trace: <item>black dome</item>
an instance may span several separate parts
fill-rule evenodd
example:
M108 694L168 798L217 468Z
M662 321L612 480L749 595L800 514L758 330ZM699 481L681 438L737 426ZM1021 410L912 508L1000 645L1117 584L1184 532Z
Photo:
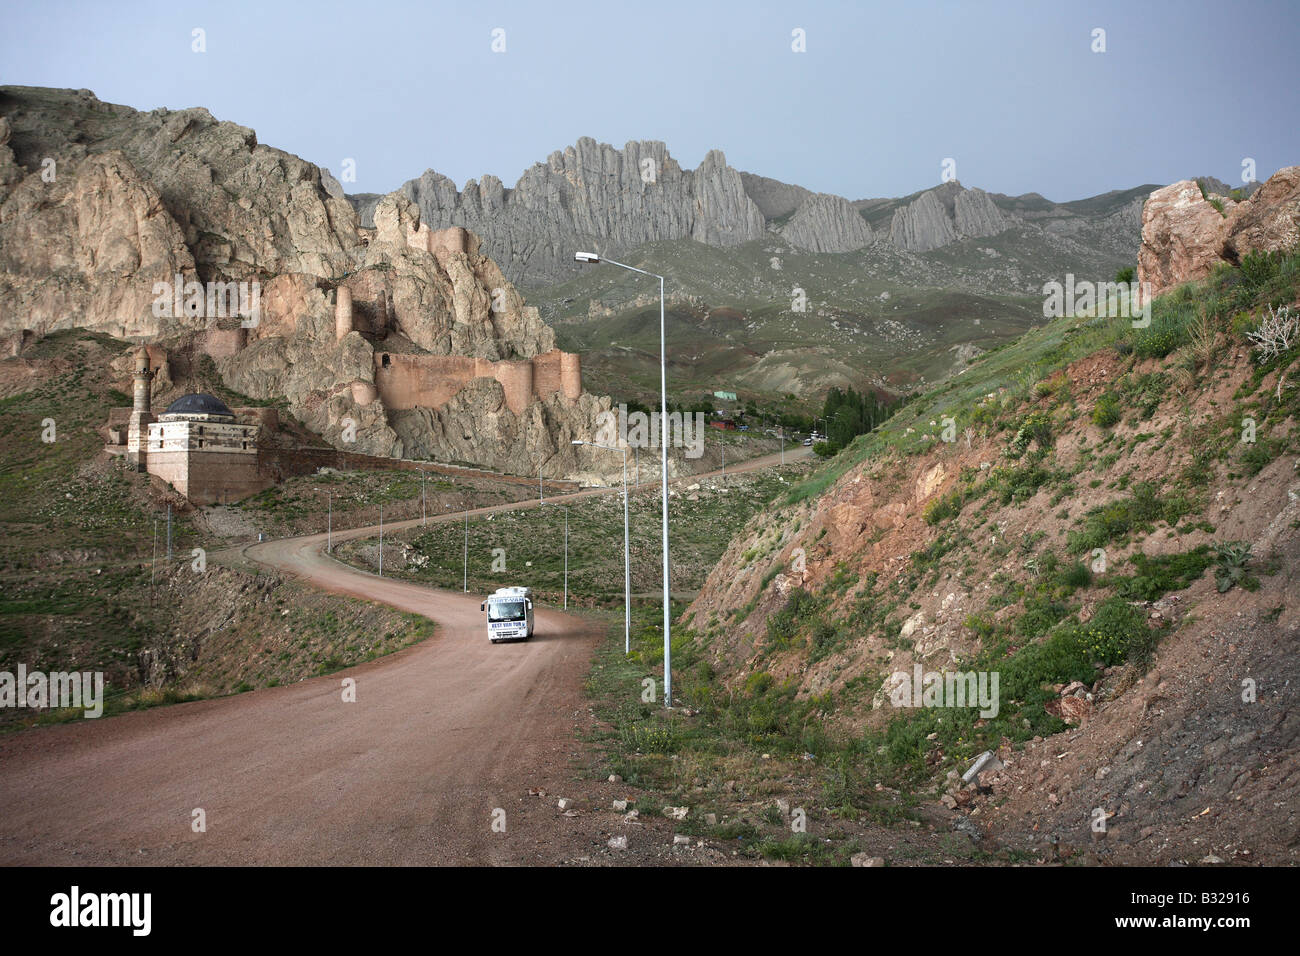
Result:
M163 414L170 415L215 415L233 417L233 413L229 409L221 400L212 395L204 393L195 393L183 396L170 404Z

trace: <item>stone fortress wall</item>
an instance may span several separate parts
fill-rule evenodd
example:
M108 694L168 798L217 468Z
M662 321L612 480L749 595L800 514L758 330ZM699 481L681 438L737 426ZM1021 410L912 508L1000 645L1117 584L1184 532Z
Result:
M374 374L378 395L387 409L404 410L417 407L440 408L475 378L493 378L503 386L507 406L519 416L534 399L545 400L557 392L573 402L580 397L582 389L579 355L555 349L529 360L499 361L463 356L423 355L376 352Z
M374 373L375 391L387 409L406 410L417 407L441 408L474 378L492 378L502 385L507 406L516 415L522 414L530 402L536 399L545 401L558 392L571 401L579 400L582 392L580 356L554 349L531 359L494 361L469 356L406 354L376 351ZM469 232L460 226L432 231L425 223L407 232L407 245L441 259L470 251L471 241ZM352 289L340 284L335 297L335 331L340 341L357 327ZM369 395L369 389L353 390L364 395Z

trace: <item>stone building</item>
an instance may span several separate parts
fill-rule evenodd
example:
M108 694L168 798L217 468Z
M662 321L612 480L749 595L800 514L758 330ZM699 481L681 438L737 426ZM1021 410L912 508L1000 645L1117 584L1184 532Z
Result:
M234 415L221 400L207 394L189 394L177 399L148 428L147 471L169 482L174 488L196 504L223 504L235 502L264 488L266 483L259 475L257 437L259 426L238 423Z
M188 394L176 400L155 419L151 410L151 386L155 373L151 368L148 351L142 346L134 352L133 405L127 428L127 459L137 470L160 477L197 505L232 503L266 487L269 482L259 472L258 425L241 423L221 400L209 394Z

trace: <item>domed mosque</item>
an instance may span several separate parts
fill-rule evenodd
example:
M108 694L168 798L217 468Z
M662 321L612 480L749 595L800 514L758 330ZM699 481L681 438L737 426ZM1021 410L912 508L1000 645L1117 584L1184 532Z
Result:
M128 458L137 470L159 476L196 504L221 504L234 502L265 487L266 482L258 476L258 425L240 423L223 401L207 393L186 394L173 402L155 420L150 411L151 372L147 350L142 347L135 352L134 405L130 419L127 444Z

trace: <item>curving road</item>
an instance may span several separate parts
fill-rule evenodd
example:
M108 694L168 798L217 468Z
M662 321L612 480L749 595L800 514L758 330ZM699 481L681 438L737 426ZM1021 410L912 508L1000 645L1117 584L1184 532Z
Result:
M478 596L438 590L355 571L323 554L324 534L248 545L241 554L327 590L382 602L435 619L440 627L434 638L385 658L323 678L212 700L26 731L0 738L0 864L486 864L560 862L571 850L575 831L548 801L529 796L530 788L559 792L573 781L574 730L585 713L581 686L601 631L581 618L539 607L534 641L494 646L486 640ZM765 456L727 469L734 472L770 466L779 456ZM335 540L374 535L375 527L335 532ZM535 501L478 508L477 514L538 505ZM343 701L343 679L356 680L356 702ZM194 810L204 810L207 831L194 832ZM504 810L505 833L493 831L493 811ZM612 492L591 489L551 501Z

